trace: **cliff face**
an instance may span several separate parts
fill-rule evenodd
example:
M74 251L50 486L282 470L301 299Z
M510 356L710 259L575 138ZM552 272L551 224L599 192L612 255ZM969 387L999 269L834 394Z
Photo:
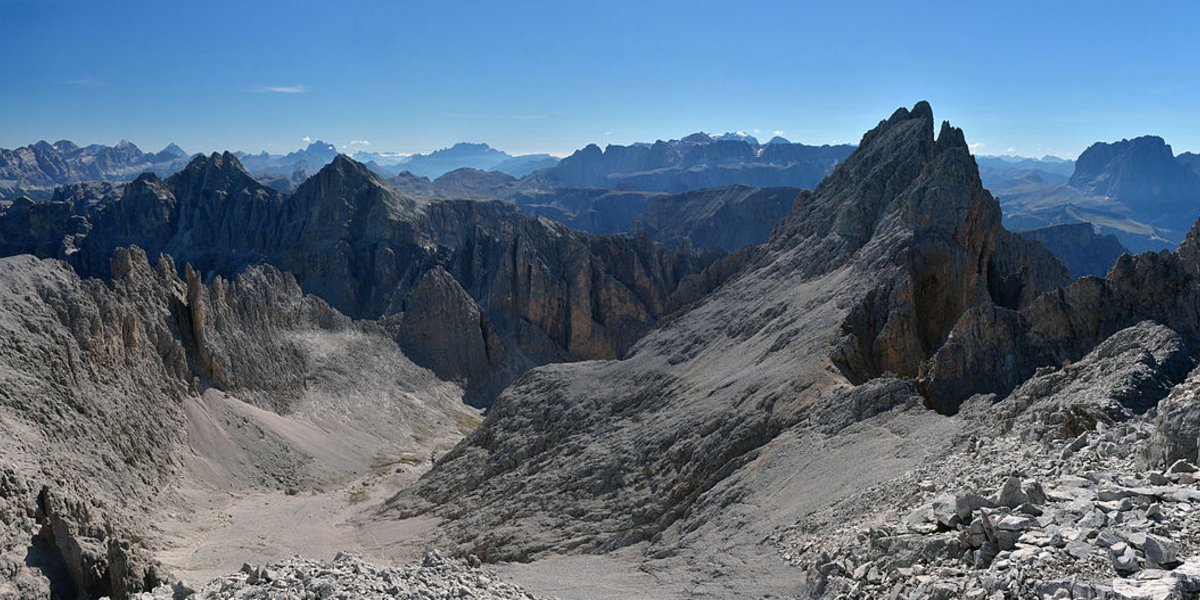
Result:
M490 335L470 341L492 347L487 372L459 369L475 403L483 403L519 373L546 362L620 357L662 316L668 297L682 278L701 269L706 262L685 252L668 252L636 237L600 238L571 231L551 221L523 216L511 204L456 201L417 201L404 197L360 164L340 155L289 197L261 185L245 172L232 154L195 158L185 169L165 181L147 173L128 185L119 199L110 199L79 215L71 202L19 203L0 215L0 229L14 232L3 247L10 253L28 252L67 259L84 275L106 275L108 258L119 246L138 245L152 254L166 253L195 268L203 280L216 275L231 279L247 266L268 263L293 275L303 290L322 298L335 309L354 318L371 319L400 315L416 290L426 274L438 269L451 274L490 323ZM456 351L441 340L428 338L429 347L415 352L432 369ZM463 305L462 317L473 319L474 309Z
M1103 278L1087 277L1036 298L1016 311L1001 307L981 307L968 313L955 327L951 342L942 347L924 367L920 387L931 402L953 409L973 393L1006 393L1041 367L1058 367L1078 360L1111 335L1146 319L1164 325L1179 334L1188 348L1200 348L1200 331L1196 330L1200 311L1197 273L1197 236L1195 226L1177 253L1165 252L1121 255Z
M747 245L755 245L766 241L777 222L788 214L802 190L798 188L754 188L743 186L731 186L682 193L652 200L643 212L632 221L631 230L649 235L658 241L672 247L685 243L697 248L719 249L731 252Z
M932 112L923 102L910 110L902 109L864 136L861 146L814 191L802 194L762 249L737 256L732 276L715 264L709 275L690 279L688 288L716 289L697 301L681 298L690 305L639 342L624 361L549 366L534 370L502 394L482 427L444 459L413 491L392 501L396 515L430 510L453 519L446 532L473 552L493 559L524 559L543 551L602 551L646 540L668 554L673 541L701 526L701 503L707 519L738 496L711 497L730 474L744 474L740 487L764 469L768 446L784 431L805 421L840 427L914 397L911 386L873 383L886 372L918 376L925 361L945 344L959 318L977 308L995 306L994 296L1027 303L1042 287L1065 282L1064 272L1047 254L1025 248L1026 261L1049 260L1049 265L994 265L1001 248L1022 243L1002 235L998 205L982 187L961 131L944 125L935 139Z

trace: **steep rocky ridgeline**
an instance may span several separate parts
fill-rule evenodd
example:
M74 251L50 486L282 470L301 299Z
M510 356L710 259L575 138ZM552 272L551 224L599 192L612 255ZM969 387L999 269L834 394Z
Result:
M704 527L696 507L722 503L708 495L729 475L768 467L754 466L776 437L828 406L830 422L851 423L915 396L912 391L873 399L853 386L888 372L917 376L925 360L943 344L961 315L977 306L993 306L993 295L1028 302L1035 292L1067 282L1065 273L1049 254L1002 232L998 205L982 187L961 132L945 124L935 139L932 112L925 103L901 110L866 135L857 151L814 191L802 194L763 249L740 258L746 265L729 277L713 274L722 285L643 338L624 361L559 365L534 370L501 395L484 424L411 490L390 503L393 516L429 511L451 519L445 533L465 550L493 560L526 559L552 552L605 551L648 540L654 553L675 553L682 532ZM992 265L999 247L1029 260ZM704 519L720 519L706 508Z
M427 347L400 340L413 356L446 377L465 383L472 403L485 406L498 391L527 369L547 362L621 357L664 313L668 298L683 278L702 269L710 260L685 251L667 251L640 237L602 238L574 232L546 219L525 217L511 203L415 200L401 194L359 163L340 155L289 196L263 186L241 168L236 157L227 153L195 158L184 170L164 180L148 173L127 185L119 198L91 204L83 215L76 208L79 202L17 203L0 215L0 229L14 233L4 243L5 252L64 258L85 275L105 276L110 254L117 248L136 244L152 255L165 252L209 279L213 274L232 278L248 265L269 263L295 276L304 291L320 297L342 313L358 319L397 317L409 306L422 306L421 298L410 299L428 273L439 269L451 275L471 302L452 304L462 311L446 318L482 323L477 329L455 331L465 338L419 337ZM489 362L454 365L447 359L461 348L488 346Z
M407 452L420 457L462 435L475 414L461 404L462 391L409 362L381 328L352 321L313 296L305 296L292 278L270 267L252 267L231 283L219 278L205 286L190 269L185 282L166 256L152 267L141 249L118 249L112 256L110 282L81 278L63 262L23 256L0 259L0 324L5 342L0 350L0 418L4 479L0 492L4 568L11 581L5 589L23 597L52 591L65 597L122 596L155 583L165 572L146 558L153 524L181 501L174 493L183 481L227 490L253 485L310 487L365 472L379 456Z

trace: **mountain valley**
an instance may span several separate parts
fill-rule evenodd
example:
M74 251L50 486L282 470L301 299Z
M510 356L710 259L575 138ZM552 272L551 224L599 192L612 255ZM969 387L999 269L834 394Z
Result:
M1122 162L1170 156L1154 141L1092 149L1077 161L1000 162L973 157L965 135L921 103L897 110L852 145L817 147L702 134L644 146L590 148L521 178L475 167L388 176L342 153L280 191L252 168L258 158L226 152L193 156L171 172L61 185L43 199L18 198L0 211L0 424L4 432L0 485L0 596L83 598L371 597L788 598L1181 598L1200 590L1200 525L1194 524L1197 418L1195 369L1200 336L1200 224L1179 237L1177 250L1131 254L1107 225L1056 218L1030 194L1022 217L1007 214L1013 197L989 192L989 181L1061 186L1088 197L1132 198L1148 189ZM1189 174L1157 191L1154 201L1186 212ZM1109 199L1109 215L1143 209ZM1047 227L1011 232L1011 221Z

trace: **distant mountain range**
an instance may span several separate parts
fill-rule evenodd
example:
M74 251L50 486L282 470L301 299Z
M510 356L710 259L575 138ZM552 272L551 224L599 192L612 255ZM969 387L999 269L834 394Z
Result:
M812 189L855 149L850 145L808 146L776 136L764 144L745 132L714 134L698 132L674 140L601 147L592 144L561 160L548 154L513 155L482 143L461 143L428 153L408 156L364 151L355 154L355 159L411 197L510 201L535 214L555 218L592 233L625 231L657 195L727 187ZM1086 221L1136 252L1174 247L1185 235L1178 223L1190 223L1200 216L1200 155L1186 152L1176 156L1161 137L1145 136L1113 143L1094 143L1075 162L1057 157L975 156L983 184L1001 200L1006 226L1017 231ZM85 182L108 182L118 186L147 171L166 177L184 168L189 154L174 143L155 153L145 153L129 142L81 147L66 140L0 151L0 200L25 196L48 200L59 186ZM285 154L234 152L241 164L262 184L289 194L339 154L335 145L318 140L304 148Z
M119 182L132 180L143 172L153 172L161 175L173 173L183 168L187 163L189 155L174 143L155 153L143 153L134 143L124 140L111 147L97 144L81 147L69 141L62 140L51 144L44 141L11 150L0 149L0 198L23 195L47 196L59 185L87 181Z
M1006 226L1013 229L1029 229L1068 223L1090 222L1102 233L1113 233L1125 246L1135 251L1170 249L1182 242L1185 232L1184 225L1192 223L1200 213L1200 157L1186 152L1177 157L1163 139L1153 135L1116 142L1092 144L1073 164L1060 159L1012 161L1013 169L1005 170L993 160L978 158L985 185L998 196L1003 208Z
M355 153L352 157L385 179L406 172L419 177L435 178L457 169L466 168L499 172L515 177L523 177L537 170L554 166L560 159L548 154L536 154L515 156L484 143L461 142L450 147L423 154L407 156L361 151ZM334 145L318 140L302 150L283 155L234 153L247 169L263 182L282 191L289 191L301 182L302 178L294 177L295 173L312 174L331 161L339 152ZM281 181L279 177L287 177L287 182Z
M403 177L419 188L421 178L431 180L463 168L504 174L516 179L531 179L523 184L525 189L601 188L655 192L679 192L732 185L812 188L852 151L854 146L811 146L796 144L776 135L766 145L742 131L713 135L700 132L675 140L601 148L591 144L563 160L548 154L513 155L485 144L464 142L425 154L407 156L361 151L354 154L355 159L383 178ZM94 145L81 148L65 140L52 145L44 142L14 150L0 150L0 198L13 198L24 195L46 200L57 186L90 181L126 182L147 171L165 177L182 169L190 156L174 143L157 153L147 154L125 140L113 147ZM284 154L233 152L240 162L259 182L280 191L290 192L340 153L335 145L317 140L302 149Z
M678 192L729 185L744 185L756 187L814 187L855 149L852 145L816 146L788 143L780 138L761 146L754 137L739 132L715 136L700 132L675 140L625 146L611 145L602 150L595 143L577 151L553 167L534 175L543 178L541 188L573 187L668 192Z

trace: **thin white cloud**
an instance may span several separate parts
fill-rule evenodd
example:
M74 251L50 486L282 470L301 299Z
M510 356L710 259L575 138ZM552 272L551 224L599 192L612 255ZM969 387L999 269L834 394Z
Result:
M314 140L311 137L306 135L302 138L302 142L306 143L310 143Z
M973 143L969 144L969 148L973 151L977 151L982 149L986 147L986 143L980 142L976 142L978 143Z
M270 85L268 86L260 86L252 89L251 91L257 93L299 94L307 92L306 86L302 85Z
M350 146L369 146L371 143L367 140L351 140L349 143Z
M1005 153L1009 154L1013 154L1017 152L1016 151L1015 147L1008 147L1005 151Z
M537 120L546 119L548 115L542 114L486 114L464 113L446 113L444 116L451 118L478 119L515 120Z
M781 136L785 135L786 132L782 130L777 130L773 131L773 136Z
M66 85L90 87L95 86L104 85L103 81L91 76L84 76L78 78L66 80L60 80L56 82L59 84Z

